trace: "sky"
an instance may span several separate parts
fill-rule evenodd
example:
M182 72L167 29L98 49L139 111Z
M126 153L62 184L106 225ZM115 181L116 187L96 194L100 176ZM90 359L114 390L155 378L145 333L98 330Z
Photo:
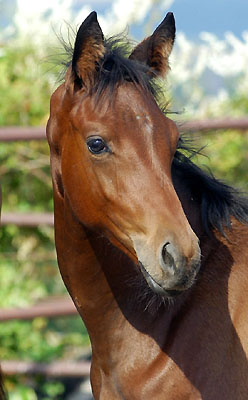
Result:
M168 10L174 12L178 30L184 32L189 39L197 40L201 31L206 31L215 33L218 37L222 38L227 31L232 31L236 36L241 37L243 31L248 30L248 0L174 0ZM89 4L92 9L104 14L108 8L110 8L114 1L98 0L86 1L78 0L74 3L81 6L86 3ZM154 18L153 26L157 24L158 20L162 20L164 15L157 6L158 10L153 10ZM134 28L135 36L142 36L142 24L137 24L138 26ZM147 22L151 16L149 13L145 20ZM130 0L125 1L129 3ZM163 1L160 2L162 5Z
M161 21L168 10L174 12L178 31L184 32L189 39L194 40L198 39L200 32L205 31L211 32L222 38L227 31L232 31L237 37L241 37L243 31L248 30L248 0L165 0L155 1L152 10L143 5L150 2L146 0L142 0L143 10L140 10L140 17L131 26L129 31L134 38L139 39L145 35L144 26L147 30L152 29ZM118 0L113 1L107 0L68 0L68 3L72 2L75 12L85 7L89 12L95 10L104 17L116 8L120 8ZM39 3L34 0L0 0L0 29L4 27L13 18L15 7L18 1L28 8L39 7ZM130 6L138 2L138 0L126 0L122 5L123 20L125 20L125 15ZM58 9L58 18L67 20L67 14L62 16ZM55 0L51 0L50 4L58 2ZM131 17L127 20L135 19L130 13ZM43 0L42 3L47 2L47 0ZM145 18L141 18L144 14Z
M227 31L232 31L236 36L240 36L243 31L248 29L248 0L207 0L209 1L201 0L176 0L172 6L171 9L175 14L177 20L177 24L180 30L184 31L188 37L192 39L197 37L201 31L208 31L213 32L220 37Z

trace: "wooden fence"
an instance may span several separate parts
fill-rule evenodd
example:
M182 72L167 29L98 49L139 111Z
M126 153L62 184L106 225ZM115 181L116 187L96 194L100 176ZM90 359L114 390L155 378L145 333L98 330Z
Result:
M60 361L53 362L49 364L41 363L17 361L1 361L2 370L5 375L22 374L42 374L47 376L60 377L84 377L89 375L90 366L90 362L84 361L76 362L72 361L68 362ZM44 317L53 318L61 316L77 315L77 311L71 299L67 296L62 298L50 299L34 306L23 309L0 309L0 322L16 319L22 319L26 320L38 317ZM201 132L233 129L241 131L248 132L248 117L237 119L220 119L193 121L186 122L178 126L180 132ZM53 215L50 213L30 213L26 214L10 213L4 213L1 218L1 225L12 224L20 226L27 226L35 227L41 225L53 225ZM45 127L29 127L25 128L13 127L4 127L0 129L0 142L26 141L35 140L45 140Z

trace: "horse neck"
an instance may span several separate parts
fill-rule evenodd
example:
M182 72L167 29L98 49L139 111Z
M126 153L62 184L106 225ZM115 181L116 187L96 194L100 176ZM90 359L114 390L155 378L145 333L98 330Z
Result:
M192 228L200 240L204 236L205 232L202 224L201 213L201 207L199 203L192 194L190 189L185 182L183 174L181 170L173 168L172 173L173 184L175 189L183 208L185 214Z
M205 280L208 275L213 279L218 279L231 273L233 262L232 254L235 253L232 243L242 242L242 236L245 234L240 234L241 231L245 230L245 226L240 222L232 217L232 229L224 228L225 234L221 233L216 229L212 229L207 233L203 226L201 212L201 205L197 198L194 198L189 187L188 187L181 170L173 169L173 183L187 218L192 228L200 240L201 256L201 270L198 277L197 285L200 289L199 281L204 274ZM217 265L215 259L225 260Z
M174 186L183 208L185 214L193 230L198 237L200 241L201 254L202 256L201 270L206 269L208 264L208 256L214 251L221 247L221 244L224 238L217 232L211 232L211 234L207 233L203 227L201 211L201 205L198 200L198 199L193 196L191 190L185 181L184 176L182 171L174 168L172 171L173 182Z
M102 330L106 336L108 331L111 331L113 324L120 323L124 317L120 309L118 302L118 298L128 299L123 282L128 275L131 268L131 263L127 257L123 255L103 237L91 231L85 227L77 220L72 211L69 203L67 199L63 200L55 193L54 199L55 205L55 237L59 266L63 280L86 326L92 340L93 336L101 335ZM126 261L126 270L125 272L123 266Z

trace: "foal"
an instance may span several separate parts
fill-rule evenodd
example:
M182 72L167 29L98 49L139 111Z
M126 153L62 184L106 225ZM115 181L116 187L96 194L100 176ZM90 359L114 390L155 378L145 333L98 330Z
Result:
M73 55L64 82L53 94L47 132L51 153L51 166L54 192L55 236L59 267L66 286L88 330L92 346L91 383L95 399L156 400L244 400L248 398L248 320L247 316L248 302L247 290L248 284L247 262L248 252L248 203L233 189L208 176L193 164L180 150L182 144L175 123L166 117L159 107L156 98L155 77L167 75L168 59L175 39L175 26L173 14L169 13L153 34L138 45L128 57L117 42L105 40L94 11L82 24L77 34Z

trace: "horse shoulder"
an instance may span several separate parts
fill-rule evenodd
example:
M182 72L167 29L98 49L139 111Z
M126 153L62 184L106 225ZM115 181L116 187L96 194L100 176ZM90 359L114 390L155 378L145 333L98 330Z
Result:
M247 357L248 357L248 245L247 247L248 239L248 226L234 220L233 225L233 233L230 237L230 242L228 246L233 259L233 263L228 282L228 305L231 319Z

